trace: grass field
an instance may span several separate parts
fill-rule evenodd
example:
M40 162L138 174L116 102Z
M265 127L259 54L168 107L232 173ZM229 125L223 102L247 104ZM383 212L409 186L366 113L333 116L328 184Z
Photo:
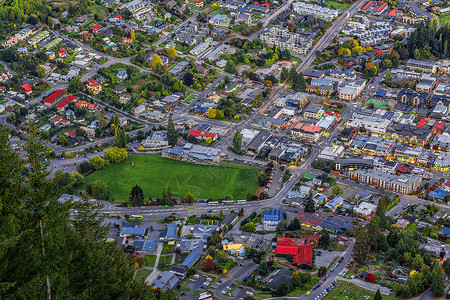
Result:
M145 266L152 267L156 266L155 265L156 260L157 256L155 255L145 255L144 260L145 258Z
M105 169L96 171L85 177L86 183L102 180L106 182L110 189L110 200L120 202L127 201L132 187L137 184L143 189L146 201L150 196L154 199L161 197L163 189L169 186L174 195L186 195L189 191L198 199L222 198L226 195L232 195L234 199L245 199L248 193L255 193L258 187L258 183L256 177L258 170L254 167L247 165L232 163L223 163L228 167L221 167L202 165L163 158L159 156L139 155L129 155L127 160L119 164L111 165ZM134 160L134 166L130 165Z
M99 5L93 5L88 8L91 13L96 14L98 15L100 20L104 19L106 16L108 12L106 7Z
M341 10L347 10L350 6L352 4L348 3L344 3L330 0L325 0L325 5L328 7L332 6L336 9Z
M135 280L138 281L145 281L145 280L152 271L147 269L140 269L136 271L136 273Z
M360 300L366 299L365 296L370 296L369 300L374 298L375 293L361 288L356 285L346 282L339 282L339 284L329 293L322 299L327 300L345 300L349 299ZM391 295L382 295L383 300L396 300L395 296Z

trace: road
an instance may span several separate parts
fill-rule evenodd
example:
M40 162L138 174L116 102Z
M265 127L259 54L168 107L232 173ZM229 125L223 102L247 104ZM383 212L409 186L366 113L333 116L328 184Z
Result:
M297 71L302 72L307 68L308 68L315 58L316 56L316 52L324 50L329 44L338 34L340 31L353 16L353 15L357 13L360 9L366 2L365 0L358 0L334 22L332 24L326 31L324 35L320 39L309 52L306 56L305 60L298 66Z

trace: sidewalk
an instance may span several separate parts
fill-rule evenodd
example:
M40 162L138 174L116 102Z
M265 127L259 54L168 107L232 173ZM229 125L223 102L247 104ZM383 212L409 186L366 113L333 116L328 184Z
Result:
M153 272L146 278L146 282L150 284L156 279L161 272L157 268L161 254L163 246L163 244L161 243L157 243L156 253L157 257L156 258L155 265L153 268Z

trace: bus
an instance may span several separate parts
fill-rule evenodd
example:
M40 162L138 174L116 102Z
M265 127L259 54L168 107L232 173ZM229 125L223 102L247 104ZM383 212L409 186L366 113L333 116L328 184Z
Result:
M136 220L142 220L143 218L143 216L139 215L132 215L131 217Z
M217 201L212 201L208 202L208 205L219 205L219 202Z
M233 205L235 202L232 200L224 200L223 199L222 204L229 205Z
M198 299L201 300L207 300L212 299L212 296L209 294L205 292L201 294L200 294Z
M246 204L247 202L247 200L237 200L237 204Z

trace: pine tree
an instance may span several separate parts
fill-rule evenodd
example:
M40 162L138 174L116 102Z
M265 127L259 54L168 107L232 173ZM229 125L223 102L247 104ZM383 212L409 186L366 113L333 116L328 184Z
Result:
M315 205L314 201L310 195L305 201L305 204L304 211L308 213L314 213L315 211Z
M236 154L241 154L242 152L241 148L242 146L242 136L239 129L237 129L235 134L233 138L233 152L238 153Z
M175 129L174 124L172 119L172 115L169 116L169 117L167 129L168 142L170 146L175 146L178 140L179 132Z
M377 209L375 215L379 217L379 227L382 229L386 229L387 227L387 218L386 218L384 209L382 203L382 201L379 201L378 204Z
M382 297L379 289L377 289L377 291L374 296L373 300L382 300Z
M444 284L442 270L439 264L440 263L435 262L433 267L432 274L432 281L430 289L433 294L435 297L439 297L443 295L445 290L445 286Z
M132 206L142 206L144 203L144 194L142 188L136 184L132 189L130 193L130 197L129 199Z

